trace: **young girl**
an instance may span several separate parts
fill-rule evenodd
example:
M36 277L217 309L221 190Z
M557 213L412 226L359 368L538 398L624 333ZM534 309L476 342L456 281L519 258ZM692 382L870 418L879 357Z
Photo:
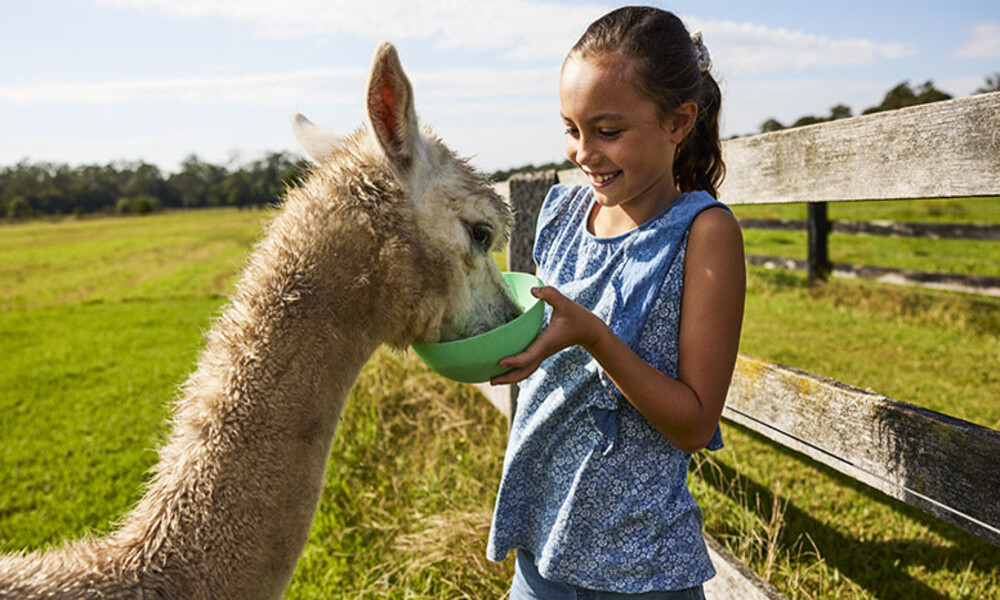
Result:
M549 305L547 327L527 350L500 362L515 369L493 380L494 384L521 382L488 548L489 559L500 561L514 548L518 559L510 598L703 598L702 583L715 575L701 533L701 511L685 486L690 453L723 446L718 424L737 355L746 284L741 230L731 213L713 197L724 173L718 134L719 89L709 72L709 55L697 34L693 39L675 15L655 8L629 7L611 12L592 24L570 52L561 70L560 95L568 157L590 178L589 187L555 186L545 199L538 222L534 256L540 278L549 285L534 292Z

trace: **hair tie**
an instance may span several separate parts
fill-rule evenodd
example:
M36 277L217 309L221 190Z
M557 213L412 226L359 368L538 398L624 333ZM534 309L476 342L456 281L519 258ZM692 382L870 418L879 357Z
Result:
M702 31L697 31L691 34L691 40L694 46L697 59L698 67L702 74L707 73L711 68L712 64L709 52L703 41Z

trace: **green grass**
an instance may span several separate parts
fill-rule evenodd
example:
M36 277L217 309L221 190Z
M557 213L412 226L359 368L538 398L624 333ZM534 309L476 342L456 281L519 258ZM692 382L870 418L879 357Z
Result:
M110 218L76 221L42 222L0 227L0 350L5 366L0 372L0 465L0 551L42 546L95 531L106 531L137 498L143 478L156 459L154 448L164 432L168 404L191 369L202 339L228 293L252 242L260 236L263 213L216 210L193 213L172 213L146 218Z
M134 219L101 219L0 227L0 422L0 551L41 547L90 532L108 531L137 498L164 431L168 406L187 373L267 214L209 210ZM483 560L489 516L502 461L507 422L472 388L433 376L411 355L380 351L364 369L350 399L336 440L316 521L287 598L500 598L509 586L511 561L497 565ZM738 427L725 425L726 449L701 456L692 470L691 488L705 509L706 528L791 598L1000 598L1000 550L782 450ZM742 350L996 428L1000 427L1000 378L995 373L1000 337L1000 300L840 280L810 291L801 274L751 269Z
M6 551L49 544L90 531L104 531L135 501L144 474L157 459L153 450L164 430L167 402L190 369L200 342L200 334L221 302L217 298L76 304L0 313L0 344L5 365L0 374L0 411L3 429L0 460L0 549Z
M989 277L1000 277L1000 244L989 241L912 238L894 238L878 236L834 234L829 237L829 251L832 262L894 268ZM773 256L803 260L807 258L807 234L803 231L744 229L743 233L747 254Z
M865 281L834 281L812 290L807 286L804 273L753 269L749 280L741 352L793 366L1000 430L1000 376L997 372L997 358L1000 354L1000 298L940 292L910 287L882 285Z
M149 217L115 218L55 222L37 221L15 226L0 226L0 279L4 284L0 291L0 310L20 309L89 301L113 301L155 298L201 297L225 292L230 281L242 265L248 248L260 235L266 212L211 209L195 213L175 212Z
M1000 598L1000 549L921 513L815 463L791 453L738 426L724 424L725 451L700 454L692 471L691 488L705 511L707 530L791 598ZM996 374L996 357L1000 355L1000 299L839 280L811 290L799 273L751 269L741 351L824 375L996 429L1000 427L1000 378Z
M839 234L834 231L828 244L832 262L989 277L1000 277L1000 244L989 241L913 238ZM1000 224L1000 198L972 198L967 199L876 202L842 202L829 204L829 216L832 221L843 220L873 221L878 220L931 223L985 223ZM807 235L805 231L790 231L746 229L744 235L748 254L783 257L804 260L807 256ZM781 205L736 206L732 208L739 218L765 218L803 220L807 217L805 204Z
M142 218L30 223L0 228L0 354L4 361L0 383L0 552L41 548L85 535L109 531L137 499L165 432L169 405L193 366L204 333L219 312L267 214L230 211L203 211ZM509 584L513 563L494 564L484 560L485 537L507 432L507 421L471 387L449 382L430 373L414 356L380 351L361 374L335 440L322 501L310 538L287 598L390 598L499 597Z
M506 440L507 422L473 387L448 381L429 372L412 354L398 355L381 350L362 373L354 389L335 440L321 506L287 597L296 599L357 598L500 598L509 586L514 561L497 564L485 560L486 538Z

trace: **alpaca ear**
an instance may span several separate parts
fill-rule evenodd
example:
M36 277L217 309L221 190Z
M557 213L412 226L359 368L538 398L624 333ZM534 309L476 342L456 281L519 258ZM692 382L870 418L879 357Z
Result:
M325 130L317 126L300 113L295 113L292 119L292 126L293 132L302 150L314 161L321 164L327 160L334 149L343 143L344 138L330 131Z
M387 155L397 168L404 172L410 169L420 141L420 134L414 105L412 87L404 72L394 45L384 41L375 51L366 92L368 118L372 128L380 144Z

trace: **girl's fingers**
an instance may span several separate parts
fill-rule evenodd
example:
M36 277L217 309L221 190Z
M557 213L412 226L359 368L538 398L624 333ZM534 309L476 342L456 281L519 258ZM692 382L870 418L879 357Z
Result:
M512 370L495 377L490 380L491 385L501 385L517 383L525 379L533 373L538 368L538 364L533 363L522 368L516 368Z
M555 308L565 300L565 298L554 286L540 286L531 289L532 295L533 295L549 304Z
M575 304L552 286L533 287L530 293L552 306L554 312L548 328L540 333L538 337L521 353L506 357L500 360L498 364L511 370L491 380L491 384L498 385L517 382L524 379L536 370L544 359L572 343L566 335L564 326L558 325L560 320L557 315L566 311L572 312ZM559 334L561 328L564 332Z

